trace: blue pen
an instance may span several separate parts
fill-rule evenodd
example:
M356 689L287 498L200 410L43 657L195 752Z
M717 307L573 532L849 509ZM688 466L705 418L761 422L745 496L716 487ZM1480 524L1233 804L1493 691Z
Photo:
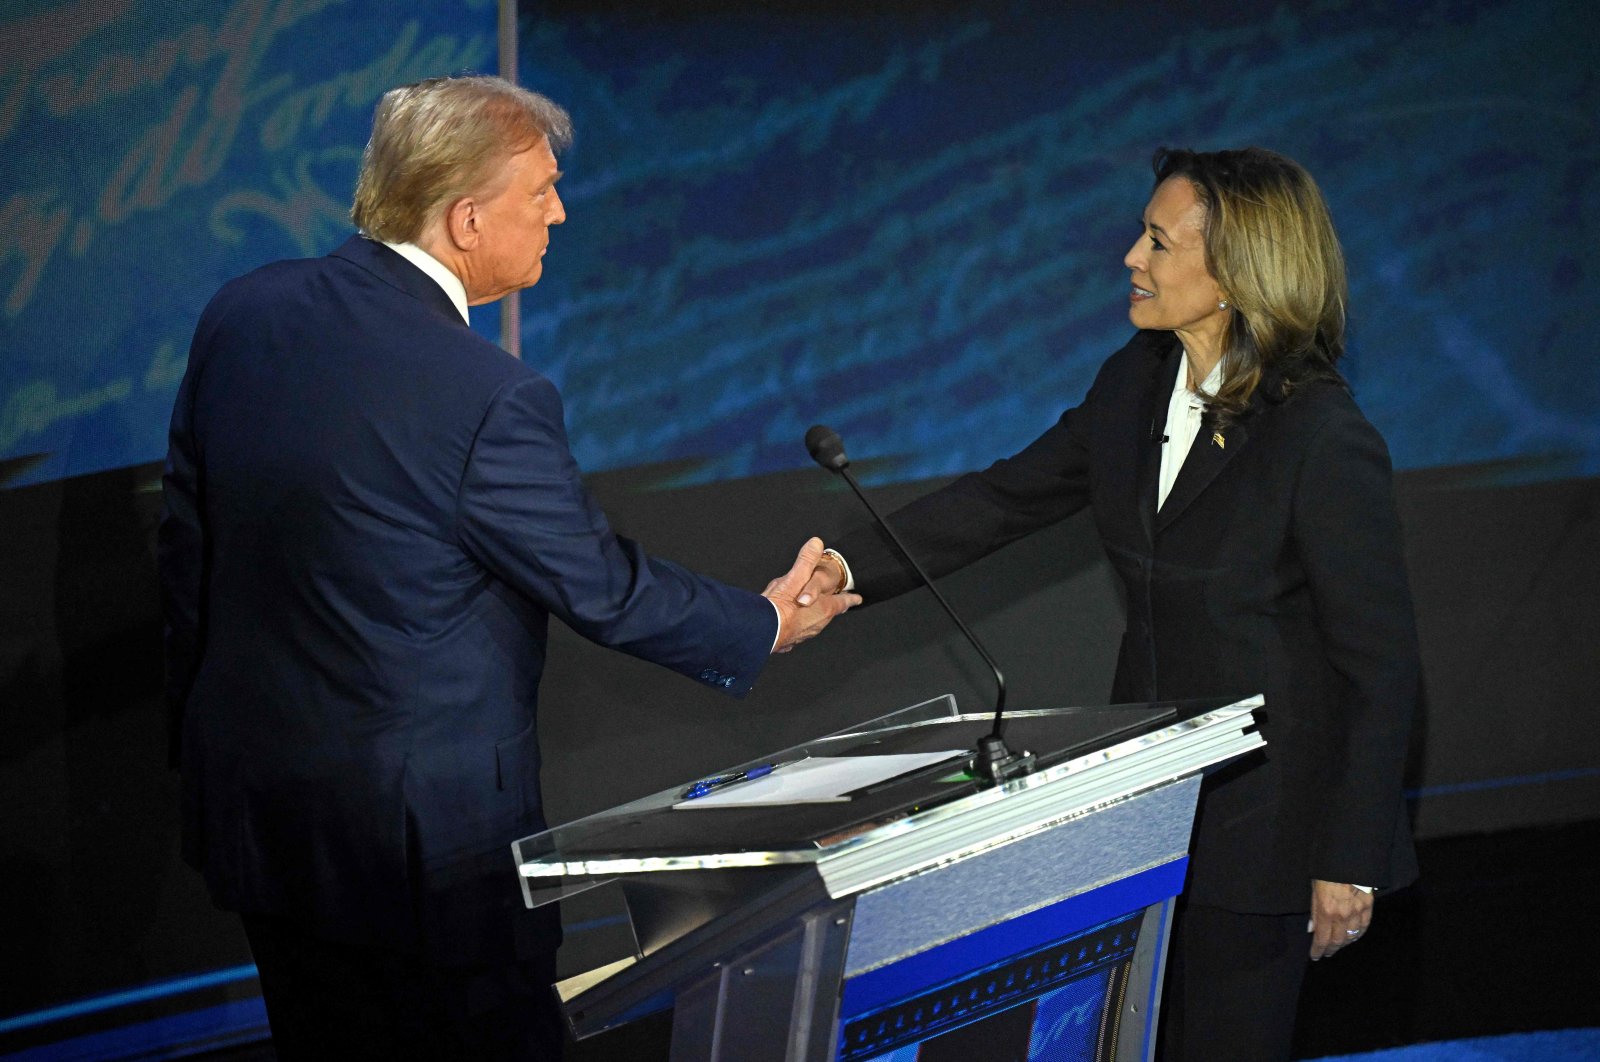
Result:
M787 764L768 763L755 766L745 770L717 776L699 781L688 787L682 794L682 799L687 800L699 798L726 786L763 777L771 773L779 767Z

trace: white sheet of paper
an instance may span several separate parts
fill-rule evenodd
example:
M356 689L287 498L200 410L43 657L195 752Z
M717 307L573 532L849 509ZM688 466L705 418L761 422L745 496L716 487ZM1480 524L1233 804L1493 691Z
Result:
M703 797L678 802L673 807L683 809L768 805L810 802L836 802L848 799L844 794L942 761L970 757L970 749L923 753L841 757L814 757L783 766L762 778L726 786Z

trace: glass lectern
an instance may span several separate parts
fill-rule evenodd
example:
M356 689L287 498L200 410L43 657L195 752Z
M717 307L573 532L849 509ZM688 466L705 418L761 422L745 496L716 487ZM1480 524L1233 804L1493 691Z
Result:
M1034 771L994 786L972 776L967 757L991 725L991 716L962 714L947 695L719 772L690 797L694 781L519 841L512 847L529 906L602 885L621 890L632 930L632 953L556 985L569 1025L579 1039L671 1007L673 1061L1028 1059L1134 1062L1150 1056L1171 901L1181 891L1201 772L1263 746L1251 713L1261 698L1008 712L1007 743L1034 754Z

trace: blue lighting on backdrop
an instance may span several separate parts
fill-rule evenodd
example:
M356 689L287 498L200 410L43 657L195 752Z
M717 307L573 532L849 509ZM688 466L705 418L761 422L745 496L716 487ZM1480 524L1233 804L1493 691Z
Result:
M493 0L419 0L375 18L376 3L333 0L25 0L7 3L0 25L0 362L0 487L156 461L164 455L167 422L198 312L223 281L273 259L326 253L348 236L347 206L373 107L382 91L397 83L465 68L488 69L495 56Z
M1353 349L1348 372L1403 469L1507 460L1536 477L1600 470L1600 380L1585 356L1600 323L1600 303L1586 294L1600 228L1594 33L1582 5L1546 0L1382 5L1363 0L1228 5L1072 5L1023 0L1007 4L772 5L672 5L524 4L521 78L571 109L579 140L563 160L569 222L555 233L543 284L523 296L525 356L562 387L577 457L591 471L657 464L664 486L804 467L801 435L816 420L835 425L878 480L955 473L1021 447L1082 395L1100 361L1126 337L1124 254L1148 190L1148 158L1156 145L1268 145L1303 160L1326 188L1351 261ZM391 35L355 31L372 6L352 0L236 0L229 4L26 3L0 27L11 51L0 103L4 227L0 226L0 480L9 486L157 460L192 321L221 281L273 258L326 252L348 232L343 215L373 101L386 85L446 70L493 68L493 5L430 0L394 13Z
M1157 145L1269 146L1302 160L1325 186L1351 262L1353 300L1351 378L1402 468L1528 458L1536 475L1595 471L1600 462L1600 376L1584 367L1600 315L1585 285L1600 220L1594 31L1580 6L1558 1L1381 5L1362 0L1228 5L1063 5L1040 0L999 5L888 5L890 14L551 17L524 7L522 78L569 104L580 128L563 187L572 220L554 236L545 285L525 298L525 355L557 378L568 398L578 454L593 469L674 460L679 481L749 475L805 465L800 436L819 419L841 430L855 457L893 457L876 469L878 479L928 476L976 467L1024 445L1084 393L1101 361L1126 338L1127 271L1120 264L1150 188L1148 160Z

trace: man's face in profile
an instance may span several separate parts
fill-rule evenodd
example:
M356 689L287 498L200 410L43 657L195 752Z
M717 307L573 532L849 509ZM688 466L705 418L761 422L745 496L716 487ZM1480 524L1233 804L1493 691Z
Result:
M549 228L565 221L564 207L555 186L561 174L547 139L542 137L531 147L509 157L499 174L499 181L480 202L480 241L473 253L473 290L469 292L469 302L474 305L490 302L514 291L534 285L542 276L542 260L549 243Z

